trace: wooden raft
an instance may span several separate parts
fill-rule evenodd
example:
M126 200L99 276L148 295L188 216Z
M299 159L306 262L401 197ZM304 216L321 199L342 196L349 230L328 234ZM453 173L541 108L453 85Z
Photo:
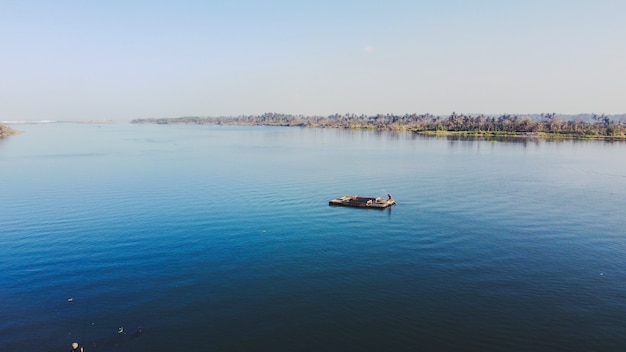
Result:
M341 196L343 197L336 198L329 201L329 205L334 206L356 207L361 208L375 208L382 209L396 204L395 200L391 198L385 199L377 197L370 197L348 196Z

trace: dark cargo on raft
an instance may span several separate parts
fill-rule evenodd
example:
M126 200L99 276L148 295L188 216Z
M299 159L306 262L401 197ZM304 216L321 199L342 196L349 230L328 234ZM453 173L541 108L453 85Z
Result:
M382 209L396 204L395 200L389 194L387 199L383 199L378 197L370 197L348 196L344 196L330 200L329 203L330 206L343 206L347 207L368 208L373 208Z

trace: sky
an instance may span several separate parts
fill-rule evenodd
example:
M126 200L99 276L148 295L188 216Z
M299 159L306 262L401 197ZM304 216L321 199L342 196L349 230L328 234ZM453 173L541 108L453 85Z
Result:
M563 114L594 113L617 114L626 112L626 0L461 1L343 0L290 1L248 0L215 1L105 0L0 0L0 120L110 120L190 116L234 116L272 112L302 115L409 113L445 115L452 113L517 114L551 112Z

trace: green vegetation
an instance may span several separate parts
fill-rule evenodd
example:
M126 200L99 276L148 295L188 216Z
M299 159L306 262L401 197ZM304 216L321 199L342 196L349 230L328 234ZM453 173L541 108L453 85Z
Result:
M371 129L397 131L409 131L422 134L439 136L456 135L468 137L498 137L579 138L626 139L626 120L623 115L614 115L619 119L613 119L605 115L581 115L564 117L554 113L522 116L510 114L499 115L501 116L453 114L446 117L423 114L407 114L403 115L381 114L371 116L350 114L323 116L307 116L270 113L259 115L250 115L234 117L190 117L147 119L136 119L131 123L178 124L250 125L269 126L287 126L329 128Z
M13 129L5 125L0 124L0 138L4 138L9 136L10 135L11 135L19 133L19 131Z

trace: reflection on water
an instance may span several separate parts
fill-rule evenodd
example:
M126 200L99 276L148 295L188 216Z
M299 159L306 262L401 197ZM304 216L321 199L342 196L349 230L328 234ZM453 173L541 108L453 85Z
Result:
M530 144L549 143L597 143L601 142L606 143L626 143L626 140L607 138L586 139L578 138L548 138L534 137L529 135L523 136L473 136L451 135L449 136L421 136L427 138L432 138L445 139L451 141L482 141L495 142L518 143L525 146Z
M547 140L534 137L528 137L496 136L470 137L472 136L447 136L445 137L441 137L449 141L481 141L494 142L517 143L525 146L529 144L538 144Z

